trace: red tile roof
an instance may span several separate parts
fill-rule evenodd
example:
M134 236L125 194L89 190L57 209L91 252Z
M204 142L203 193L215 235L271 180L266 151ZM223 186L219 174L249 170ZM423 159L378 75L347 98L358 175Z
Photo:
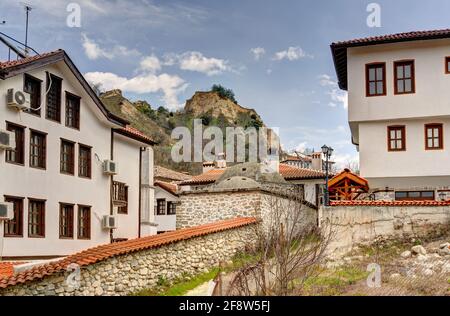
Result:
M155 181L154 183L155 185L160 187L165 190L174 195L177 195L177 190L178 192L177 185L175 184L162 181Z
M405 206L450 206L450 201L433 201L429 200L419 201L383 201L379 200L375 201L361 200L354 200L352 201L331 201L329 206L388 206L400 207Z
M46 276L65 271L70 264L75 263L82 267L97 263L112 257L129 254L135 252L158 247L180 241L228 230L246 226L256 223L258 219L251 217L242 217L184 229L152 236L141 238L115 243L98 246L67 257L59 261L49 263L41 266L37 266L12 276L0 278L0 288L5 288L10 286L44 278Z
M301 168L293 166L287 164L279 163L279 171L281 175L288 181L293 180L318 179L325 178L325 172L320 171L311 169ZM179 185L201 185L214 183L220 176L224 173L225 169L212 169L200 175L192 177L190 180L184 181Z
M440 39L450 38L450 29L440 29L442 30L415 31L386 35L361 38L337 42L331 44L331 49L340 88L346 91L348 87L347 76L347 49L350 47L356 47L383 44L412 41Z
M188 180L192 178L192 176L187 174L176 171L160 166L154 166L154 176L156 179L159 178L169 179L173 181L181 181Z
M152 145L156 144L156 142L152 140L152 139L142 132L135 128L129 125L117 131L120 133L133 139L137 140L146 144Z
M0 262L0 279L5 277L9 277L13 275L14 273L14 266L17 265L26 263L24 262Z
M40 60L40 59L54 55L61 54L63 53L63 50L57 50L55 51L49 52L33 56L27 57L22 59L0 62L0 70L1 70L18 66L26 64L35 61Z
M353 182L358 184L364 187L369 188L369 184L367 179L363 178L356 174L352 172L348 169L347 168L329 180L328 184L330 189L334 186L340 182L345 179L349 179Z

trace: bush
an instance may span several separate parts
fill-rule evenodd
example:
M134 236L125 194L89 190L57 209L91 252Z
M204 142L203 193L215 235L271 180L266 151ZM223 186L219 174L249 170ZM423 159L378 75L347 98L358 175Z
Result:
M235 99L235 95L233 91L234 90L228 89L226 88L221 85L217 84L214 84L211 89L212 92L216 92L223 98L227 98L232 101L232 102L237 103L237 100Z

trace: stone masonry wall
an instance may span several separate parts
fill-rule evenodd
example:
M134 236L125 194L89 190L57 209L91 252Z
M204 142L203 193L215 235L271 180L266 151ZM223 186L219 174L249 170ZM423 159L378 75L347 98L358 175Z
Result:
M79 282L79 286L72 287L66 283L70 272L54 274L39 280L11 286L0 290L0 295L50 295L69 296L82 295L89 296L112 295L119 296L154 287L158 281L164 279L169 281L186 274L193 275L207 270L218 265L222 261L230 260L236 252L253 243L255 224L251 225L194 238L178 242L157 248L141 251L130 254L113 257L104 261L81 268Z
M328 219L334 232L334 238L329 248L331 254L338 256L351 250L353 246L359 244L370 243L381 237L385 239L396 238L418 237L435 234L439 234L444 229L448 229L450 222L450 207L446 206L338 206L333 206L331 207L322 207L319 211L319 222L324 226Z
M181 195L177 209L177 229L191 227L237 217L258 217L260 205L260 192L256 190L243 191L205 192L198 192L186 193Z

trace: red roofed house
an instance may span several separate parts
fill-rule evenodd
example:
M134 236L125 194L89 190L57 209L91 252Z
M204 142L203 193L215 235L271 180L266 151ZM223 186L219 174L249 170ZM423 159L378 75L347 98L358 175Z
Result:
M359 151L361 176L367 179L372 190L390 192L390 199L401 200L407 199L426 200L446 199L450 188L450 147L447 143L450 139L450 29L442 30L413 32L365 38L335 43L331 45L332 52L340 88L348 92L348 119L352 136L352 141Z
M0 203L7 202L14 208L14 218L3 225L0 230L4 243L2 256L8 258L51 257L68 255L90 247L114 241L155 234L153 205L154 201L153 176L153 141L141 132L131 127L126 120L111 113L101 102L67 54L62 50L8 62L0 62L0 128L1 132L0 167ZM111 214L117 223L105 221ZM110 229L107 224L114 224L115 229Z

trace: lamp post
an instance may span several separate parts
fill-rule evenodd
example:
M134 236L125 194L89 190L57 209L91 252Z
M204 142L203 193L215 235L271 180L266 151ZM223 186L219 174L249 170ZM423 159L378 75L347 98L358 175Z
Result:
M328 186L329 170L329 160L331 157L334 150L332 149L334 148L325 145L321 147L322 151L322 152L325 156L326 160L325 168L326 174L326 180L325 201L324 201L326 206L329 206L329 190Z

